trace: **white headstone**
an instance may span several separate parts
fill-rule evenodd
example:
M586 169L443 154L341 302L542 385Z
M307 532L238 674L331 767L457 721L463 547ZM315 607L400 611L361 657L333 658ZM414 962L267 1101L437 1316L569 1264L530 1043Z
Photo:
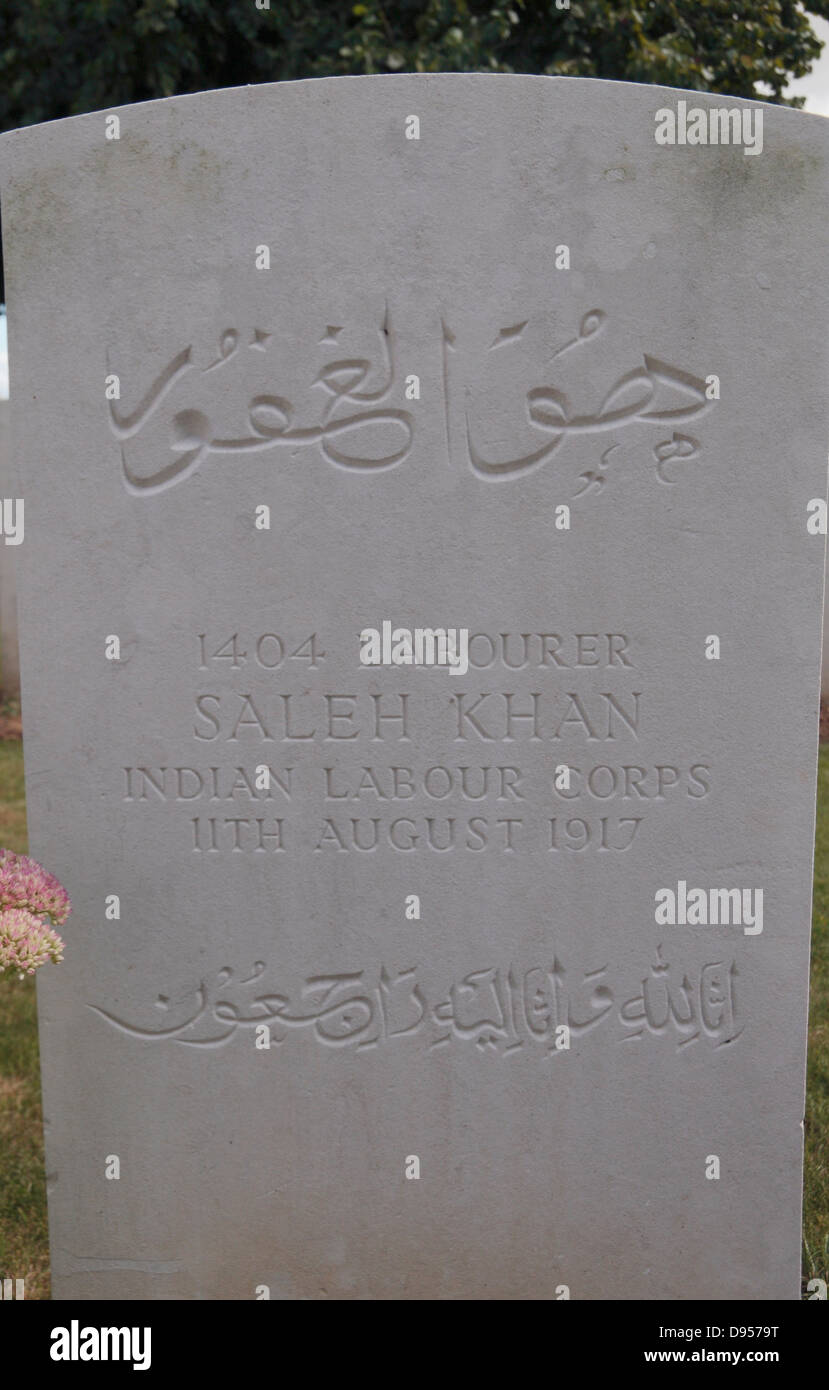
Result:
M19 669L15 577L15 558L20 541L19 513L9 450L9 403L7 399L0 399L0 508L11 508L3 513L0 531L0 697L17 696L19 692ZM25 506L23 512L23 538L25 538ZM5 526L6 516L10 524Z
M715 96L626 84L519 76L395 76L291 83L181 97L21 130L0 140L14 447L27 512L18 583L31 850L70 890L65 962L39 978L54 1297L63 1298L797 1299L803 1102L824 539L827 446L829 127L819 117ZM405 631L460 629L437 668L405 664Z

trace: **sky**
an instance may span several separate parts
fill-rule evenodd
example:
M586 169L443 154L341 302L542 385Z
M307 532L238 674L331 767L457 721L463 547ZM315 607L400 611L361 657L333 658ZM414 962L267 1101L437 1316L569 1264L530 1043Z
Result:
M829 117L829 21L811 15L810 21L816 34L825 46L820 58L806 77L791 83L787 89L786 96L801 95L807 97L804 110ZM4 313L0 318L0 398L8 398L8 361L6 317Z
M820 58L806 77L791 83L786 92L787 96L806 95L805 110L829 117L829 21L810 14L810 23L816 35L825 45Z

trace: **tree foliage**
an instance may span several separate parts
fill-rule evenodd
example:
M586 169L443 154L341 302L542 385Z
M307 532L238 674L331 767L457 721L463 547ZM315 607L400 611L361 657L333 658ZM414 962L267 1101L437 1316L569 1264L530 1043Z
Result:
M219 87L316 76L397 72L483 71L593 76L695 89L781 102L789 80L805 75L821 51L806 15L793 0L570 0L569 8L558 8L564 0L375 0L350 5L339 0L270 0L269 8L257 8L257 0L3 0L0 15L0 130L143 100ZM809 12L829 18L829 0L806 0Z

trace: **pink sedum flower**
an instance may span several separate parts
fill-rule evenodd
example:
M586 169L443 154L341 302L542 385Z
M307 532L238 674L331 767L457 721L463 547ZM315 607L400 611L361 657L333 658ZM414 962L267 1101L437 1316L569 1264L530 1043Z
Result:
M22 909L37 917L48 917L54 925L62 925L66 920L71 909L70 901L66 892L55 876L48 873L32 858L6 850L0 850L0 914L5 909Z
M58 880L33 859L4 849L0 849L0 972L10 969L30 975L49 960L57 964L62 958L65 943L53 928L66 922L71 906L67 893Z
M62 958L64 943L60 936L48 924L44 923L26 909L12 907L0 910L0 973L9 968L31 974L48 960L58 964Z

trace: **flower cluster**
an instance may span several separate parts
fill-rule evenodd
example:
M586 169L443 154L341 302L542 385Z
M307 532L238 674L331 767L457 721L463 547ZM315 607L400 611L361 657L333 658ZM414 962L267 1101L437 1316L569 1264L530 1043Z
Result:
M55 877L47 872L33 859L7 850L0 850L0 974L7 968L31 974L48 960L58 963L62 958L64 943L52 926L65 923L71 907L66 891Z
M23 909L11 908L0 911L0 974L6 967L31 974L48 960L58 963L62 958L64 944L57 932Z

